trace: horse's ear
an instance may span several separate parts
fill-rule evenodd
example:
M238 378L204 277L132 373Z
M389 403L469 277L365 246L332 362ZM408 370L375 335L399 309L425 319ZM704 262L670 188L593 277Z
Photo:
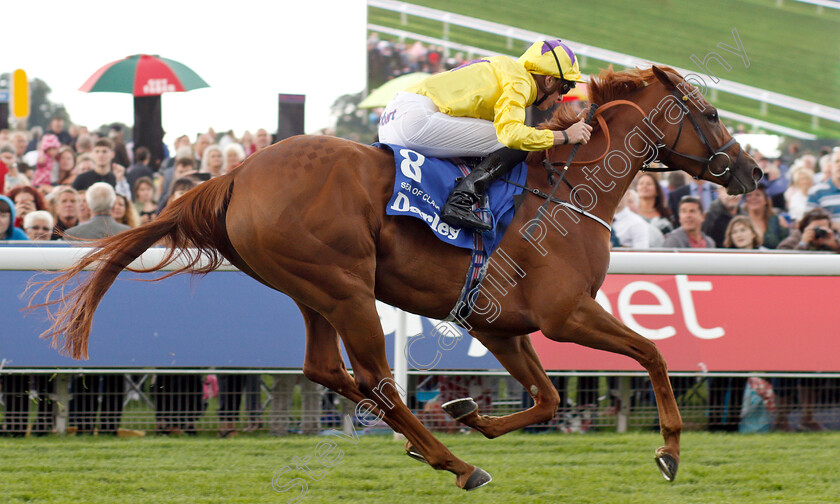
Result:
M660 82L668 89L672 89L676 88L677 83L672 75L659 67L654 65L651 69L653 73Z

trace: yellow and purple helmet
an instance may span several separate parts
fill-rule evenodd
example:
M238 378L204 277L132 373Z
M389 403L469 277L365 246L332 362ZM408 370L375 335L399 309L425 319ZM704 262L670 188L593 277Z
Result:
M582 78L576 56L572 50L558 39L543 41L538 41L529 47L518 60L529 72L541 75L549 75L554 77L576 82L585 82Z

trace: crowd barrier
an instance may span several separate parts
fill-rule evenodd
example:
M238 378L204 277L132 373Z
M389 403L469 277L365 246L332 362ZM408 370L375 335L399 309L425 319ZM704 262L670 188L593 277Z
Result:
M77 361L64 356L36 336L48 326L42 310L24 314L28 299L24 292L31 281L49 278L49 271L65 267L89 249L49 244L38 246L15 244L0 245L0 332L0 374L56 374L57 398L67 401L69 377L102 372L124 375L130 393L133 389L146 409L125 421L138 428L155 424L150 392L135 382L151 382L153 374L256 374L262 379L261 410L274 399L271 387L283 375L300 375L304 354L305 328L296 305L286 296L271 290L228 266L199 279L184 275L157 282L132 281L151 278L154 274L123 273L108 292L96 314L90 342L90 361ZM655 340L675 377L684 379L687 413L693 405L708 413L708 400L714 378L744 378L757 375L809 380L840 377L840 362L833 339L835 320L833 293L840 287L840 256L824 254L617 251L612 254L610 272L596 299L605 309L648 338ZM502 378L507 373L478 341L466 337L444 352L429 335L450 334L457 326L441 332L438 321L403 312L380 303L378 307L396 379L417 412L446 427L446 418L424 409L430 392L423 385L430 376L493 376L492 412L513 411L525 403L515 384ZM534 345L547 371L569 389L570 404L578 404L575 393L602 403L612 394L633 406L633 417L626 408L609 417L597 416L597 423L624 430L636 422L655 423L656 414L639 365L631 359L574 345L551 342L539 333L533 334ZM588 413L571 406L557 413L556 427L584 420ZM164 249L150 249L136 265L156 265ZM412 343L409 359L400 340ZM296 410L300 418L319 414ZM699 386L704 392L694 393L697 405L689 397ZM333 395L321 405L337 404Z

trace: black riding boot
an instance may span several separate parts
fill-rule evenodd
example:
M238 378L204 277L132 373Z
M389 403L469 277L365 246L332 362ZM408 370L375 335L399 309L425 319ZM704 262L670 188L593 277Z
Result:
M454 189L447 200L441 216L442 220L451 226L473 228L483 231L492 229L491 225L484 222L472 209L473 204L479 201L492 182L526 159L528 152L506 148L502 148L493 152L479 163Z

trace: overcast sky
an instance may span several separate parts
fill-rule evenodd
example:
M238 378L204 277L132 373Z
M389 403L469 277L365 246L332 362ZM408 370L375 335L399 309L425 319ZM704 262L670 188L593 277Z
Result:
M163 125L170 143L177 134L204 132L211 126L218 131L233 129L236 135L262 127L274 132L277 126L278 93L306 94L306 133L330 126L329 107L339 95L363 91L366 77L366 0L195 2L147 0L125 3L94 0L59 1L47 0L35 3L19 1L3 2L3 48L0 52L0 73L22 68L30 78L39 77L52 88L51 101L65 104L73 122L94 128L115 121L133 124L133 100L129 94L85 93L77 90L100 66L136 53L157 54L183 63L195 70L211 87L185 93L164 93L162 101Z

